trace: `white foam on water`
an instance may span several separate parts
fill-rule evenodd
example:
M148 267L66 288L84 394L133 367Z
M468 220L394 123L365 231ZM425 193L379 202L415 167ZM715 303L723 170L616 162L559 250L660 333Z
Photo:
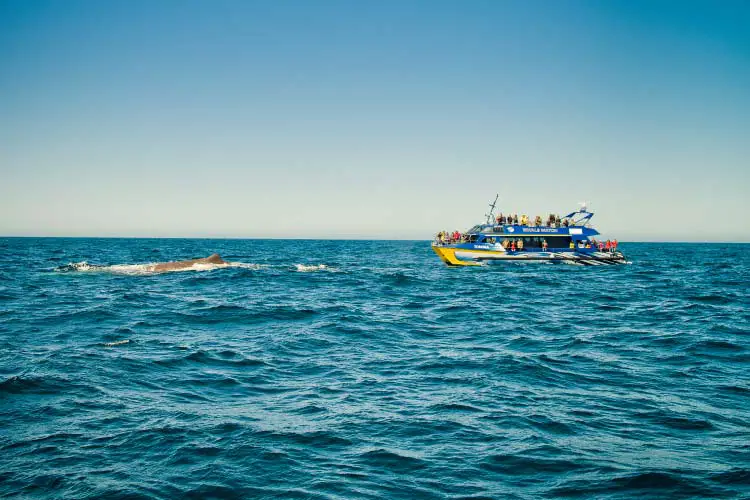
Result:
M181 268L164 270L165 271L151 271L156 272L170 272L193 271L212 271L212 270L230 267L229 264L223 264L201 263L194 263L190 266Z
M257 270L267 267L266 265L252 263L232 262L233 263L229 263L229 267L233 267L246 269Z
M104 346L108 347L112 347L116 346L123 345L130 343L130 339L127 339L123 340L105 343Z
M154 264L122 264L120 265L102 266L98 271L107 273L129 275L145 275L154 273L153 268Z
M96 271L100 270L102 266L89 265L87 261L83 261L75 263L70 263L66 266L62 266L55 271L68 271L87 272Z
M335 271L335 269L329 267L324 264L312 265L298 264L294 265L298 272L304 272L327 271Z

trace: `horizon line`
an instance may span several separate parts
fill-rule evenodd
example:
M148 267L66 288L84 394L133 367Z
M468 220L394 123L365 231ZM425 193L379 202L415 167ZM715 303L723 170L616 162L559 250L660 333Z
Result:
M279 236L265 237L221 236L90 236L70 235L66 236L12 235L0 235L0 239L126 239L130 240L143 239L172 240L275 240L310 241L422 241L429 242L434 240L427 238L418 238L414 239L408 238L356 237L283 237ZM695 244L750 244L750 240L718 240L714 241L698 240L619 240L620 243L655 243L682 244L686 243Z

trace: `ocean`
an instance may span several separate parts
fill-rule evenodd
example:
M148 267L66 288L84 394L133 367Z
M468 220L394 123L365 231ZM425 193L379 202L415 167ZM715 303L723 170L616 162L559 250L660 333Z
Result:
M2 238L0 250L0 498L278 498L323 499L750 498L750 244L622 243L629 265L596 267L515 263L477 268L447 268L424 241L376 241ZM142 264L207 256L215 252L236 265L152 274Z

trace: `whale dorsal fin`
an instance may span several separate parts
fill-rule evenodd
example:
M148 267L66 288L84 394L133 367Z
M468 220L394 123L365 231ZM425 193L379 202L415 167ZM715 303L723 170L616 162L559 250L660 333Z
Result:
M206 262L214 264L221 264L225 262L221 257L219 254L215 253L204 259Z

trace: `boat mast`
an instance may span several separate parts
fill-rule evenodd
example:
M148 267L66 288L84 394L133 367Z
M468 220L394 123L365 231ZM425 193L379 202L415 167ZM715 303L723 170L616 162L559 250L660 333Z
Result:
M494 208L495 210L497 199L498 201L499 194L496 194L496 198L495 199L489 206L490 206L490 210L488 214L486 214L487 220L486 218L486 223L491 225L494 221Z

